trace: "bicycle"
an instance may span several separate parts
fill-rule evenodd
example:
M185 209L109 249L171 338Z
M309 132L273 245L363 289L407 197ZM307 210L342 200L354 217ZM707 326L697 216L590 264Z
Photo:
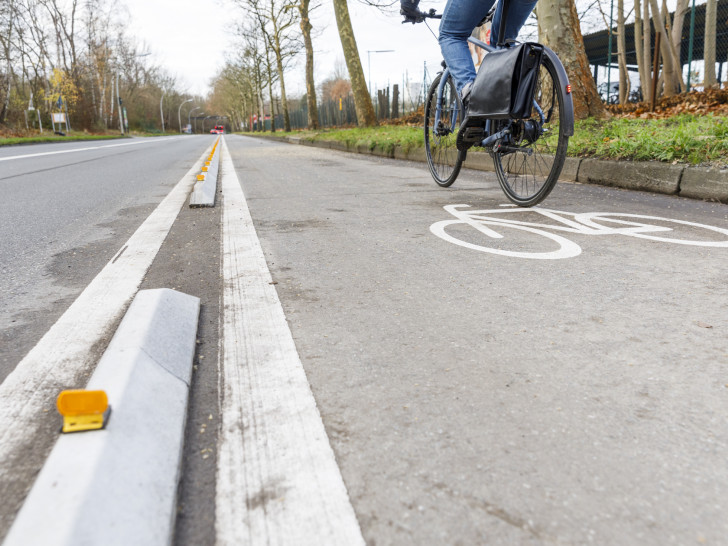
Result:
M465 142L465 147L476 146L484 148L492 157L500 186L510 201L519 206L530 207L542 202L555 186L564 164L569 138L574 132L573 101L566 71L555 53L545 45L544 50L530 116L525 119L468 120L454 82L446 63L442 62L443 71L438 74L429 88L424 113L424 133L426 153L429 169L436 183L442 187L449 187L454 183L466 158L467 149L458 149L458 139ZM470 36L467 41L489 53L514 44L501 38L495 47ZM509 0L499 0L504 2L499 35L504 38ZM443 16L432 9L427 12L419 12L418 23L428 18L439 19ZM495 5L481 23L492 21ZM464 121L468 124L461 133L461 125Z

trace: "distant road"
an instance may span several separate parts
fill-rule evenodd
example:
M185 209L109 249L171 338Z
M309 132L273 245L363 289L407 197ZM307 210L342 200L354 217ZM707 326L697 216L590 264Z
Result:
M75 142L6 147L0 148L0 191L5 205L0 216L0 376L2 380L109 259L163 197L199 157L211 140L207 137L159 137L117 141Z

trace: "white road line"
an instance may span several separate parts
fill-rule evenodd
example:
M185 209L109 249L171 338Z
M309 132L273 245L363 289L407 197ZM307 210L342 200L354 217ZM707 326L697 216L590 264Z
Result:
M361 532L278 298L226 144L223 139L222 174L223 210L222 240L223 246L222 270L224 285L219 388L221 397L222 423L219 443L216 498L216 537L218 545L364 545Z
M126 243L125 251L109 262L0 386L0 490L13 483L13 493L19 486L19 467L30 473L38 459L48 453L38 453L38 435L56 425L55 398L63 388L79 388L86 384L88 377L100 355L95 353L96 345L106 337L137 291L146 273L185 202L208 150L176 185ZM24 495L32 484L26 484ZM49 452L53 444L44 447Z
M159 137L137 140L132 142L128 142L105 145L93 146L81 148L76 148L68 150L60 150L56 151L27 154L5 157L0 157L0 162L12 160L32 158L44 156L73 153L108 148L137 145L142 144L148 144L151 142L158 142L184 138L176 136L174 137Z

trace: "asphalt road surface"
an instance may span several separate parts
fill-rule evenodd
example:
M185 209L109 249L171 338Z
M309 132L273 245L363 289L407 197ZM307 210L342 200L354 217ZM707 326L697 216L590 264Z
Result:
M538 211L510 208L492 174L464 170L450 189L436 187L424 165L232 136L225 136L276 289L365 541L369 544L721 544L728 535L728 474L724 460L728 442L728 289L724 278L728 259L728 205L593 186L560 183ZM143 288L166 286L201 297L203 304L183 465L176 544L215 544L215 514L226 500L215 496L221 430L218 357L220 321L220 205L227 197L220 191L216 209L183 209L148 274ZM103 265L145 215L211 142L190 137L130 148L138 155L156 150L153 182L117 200L107 212L97 211L111 196L86 204L88 239L71 239L37 221L41 236L62 246L64 265L72 257L88 275L72 276L51 250L33 249L33 213L11 222L3 216L3 231L25 221L29 235L0 247L4 284L25 287L2 297L2 353L8 373L24 351L7 346L18 330L7 323L15 306L26 319L58 299L57 286L81 288L96 263ZM123 227L97 260L79 251L95 247L110 219ZM25 208L38 201L13 183ZM136 220L119 220L119 211L133 206ZM23 278L26 246L35 270ZM87 185L93 182L68 176L63 185ZM59 191L44 177L41 195ZM88 173L96 182L115 169ZM53 309L74 298L70 289Z
M137 228L210 143L210 137L180 139L173 137L4 147L0 149L0 186L6 205L0 219L0 371L0 382L7 375Z

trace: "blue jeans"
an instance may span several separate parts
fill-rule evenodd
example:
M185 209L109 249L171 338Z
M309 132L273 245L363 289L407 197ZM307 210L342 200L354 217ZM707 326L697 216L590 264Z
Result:
M476 73L467 40L476 26L485 16L492 6L495 0L448 0L441 22L439 40L443 56L455 81L459 93L463 86L475 79ZM510 2L506 24L506 39L515 39L536 4L536 0L505 0ZM492 22L490 43L494 45L498 43L498 33L500 25L502 8L504 0L500 0Z

